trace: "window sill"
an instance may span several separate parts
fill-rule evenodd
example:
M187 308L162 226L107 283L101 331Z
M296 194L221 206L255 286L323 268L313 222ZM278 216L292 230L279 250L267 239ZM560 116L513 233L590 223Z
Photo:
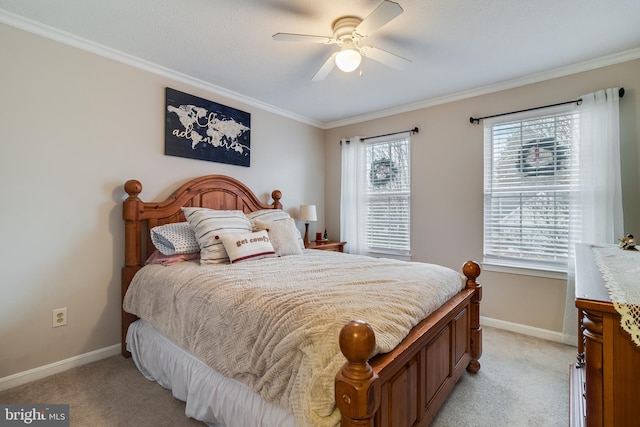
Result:
M380 250L370 250L366 252L366 255L373 257L380 258L388 258L409 261L411 260L411 254L403 254L395 253L390 251L388 252Z
M520 267L510 266L484 262L482 266L483 270L487 271L512 274L530 276L554 279L563 280L567 280L567 272L557 271L542 270Z

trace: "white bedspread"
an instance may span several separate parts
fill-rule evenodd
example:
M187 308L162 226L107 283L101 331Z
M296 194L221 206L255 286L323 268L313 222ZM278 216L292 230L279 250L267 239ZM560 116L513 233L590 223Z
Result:
M389 352L404 338L412 327L464 287L464 277L453 270L432 264L414 263L329 252L307 250L304 255L266 259L237 264L201 266L195 260L171 266L147 265L136 274L125 297L124 309L151 323L160 332L225 376L241 381L265 399L290 411L300 426L336 426L341 416L334 403L334 376L345 361L339 349L338 337L341 327L352 319L366 320L376 332L377 352Z

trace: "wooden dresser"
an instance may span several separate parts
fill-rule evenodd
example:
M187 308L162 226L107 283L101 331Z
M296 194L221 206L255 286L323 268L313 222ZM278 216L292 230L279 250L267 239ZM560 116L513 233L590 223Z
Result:
M640 426L640 348L633 343L629 334L620 327L620 316L615 309L610 299L601 274L588 245L577 245L576 250L576 305L579 317L579 330L578 359L576 364L571 366L570 399L570 426L614 426L627 427Z

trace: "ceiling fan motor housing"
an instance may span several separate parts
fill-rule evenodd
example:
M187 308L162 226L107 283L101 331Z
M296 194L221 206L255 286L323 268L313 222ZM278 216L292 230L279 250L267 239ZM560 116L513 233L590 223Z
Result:
M348 17L342 17L333 22L333 37L337 42L341 42L348 38L353 40L355 32L356 27L363 21L356 17L346 16Z

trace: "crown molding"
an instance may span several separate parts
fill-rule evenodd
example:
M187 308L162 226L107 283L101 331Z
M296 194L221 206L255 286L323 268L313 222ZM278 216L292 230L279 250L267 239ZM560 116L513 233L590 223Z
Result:
M350 118L324 124L324 130L363 122L408 112L483 95L523 86L548 80L621 63L640 58L640 48L637 48L621 52L563 67L529 75L469 90L421 101Z
M176 71L94 42L88 40L30 19L0 9L0 22L19 29L107 58L164 77L181 82L259 109L269 112L309 125L320 128L324 128L324 123L308 118L249 97Z

